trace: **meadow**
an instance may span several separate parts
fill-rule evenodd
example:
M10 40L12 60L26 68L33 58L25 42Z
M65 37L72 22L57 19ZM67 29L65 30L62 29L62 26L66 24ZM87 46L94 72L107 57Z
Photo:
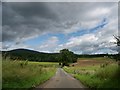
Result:
M106 57L105 58L103 57L101 58L85 58L87 59L83 58L80 58L74 66L73 64L69 67L64 67L64 70L69 73L74 77L79 80L80 80L81 84L82 82L84 86L85 84L86 86L93 89L94 88L119 88L120 90L120 77L119 79L120 72L120 68L117 63L118 62L116 62L113 60Z
M49 79L53 76L54 76L54 75L56 71L57 66L58 68L58 63L46 62L38 62L26 61L22 61L14 60L14 61L7 59L8 60L3 60L2 63L2 88L19 88L17 89L23 88L28 89L33 88L43 83Z

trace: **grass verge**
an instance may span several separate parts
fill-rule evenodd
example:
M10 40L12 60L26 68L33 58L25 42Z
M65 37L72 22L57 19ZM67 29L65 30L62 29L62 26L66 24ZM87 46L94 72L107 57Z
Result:
M88 68L86 65L83 71L83 68L82 70L83 66L82 68L78 67L64 67L64 70L69 73L71 74L81 82L85 85L90 88L119 88L120 90L120 77L119 79L120 72L120 68L119 66L115 64L112 64L107 66L103 68L101 68L96 66L92 66L91 65L92 69L91 70L89 65ZM91 73L91 71L93 68L94 72L95 73ZM96 67L95 71L94 68L94 67Z
M30 88L35 87L40 84L41 84L52 77L55 73L56 71L57 63L44 63L36 62L16 61L4 60L2 63L2 87L5 88L26 88L26 89Z

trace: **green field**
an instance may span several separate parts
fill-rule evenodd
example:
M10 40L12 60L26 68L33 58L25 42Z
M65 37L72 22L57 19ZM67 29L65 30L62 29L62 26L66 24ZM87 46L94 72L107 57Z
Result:
M113 60L107 57L92 57L90 58L78 58L78 60Z
M43 83L47 80L51 78L55 73L56 71L57 66L58 68L58 63L44 62L38 62L22 61L17 61L3 60L2 63L2 84L3 88L24 88L28 89L29 88L33 88Z
M89 62L88 65L82 66L78 65L71 67L73 66L69 67L64 67L64 70L69 73L76 78L85 85L90 88L120 88L120 77L119 79L120 72L120 68L117 64L115 61L114 63L106 64L103 63L104 66L105 64L104 68L102 65L101 67L101 63L96 65L95 64L93 65L89 65ZM100 59L105 60L105 62L107 61L103 58ZM86 60L89 60L88 57ZM92 60L91 57L90 60ZM98 60L98 59L96 60L97 62ZM78 62L80 63L79 60ZM83 59L85 60L85 58ZM93 59L95 60L95 58Z

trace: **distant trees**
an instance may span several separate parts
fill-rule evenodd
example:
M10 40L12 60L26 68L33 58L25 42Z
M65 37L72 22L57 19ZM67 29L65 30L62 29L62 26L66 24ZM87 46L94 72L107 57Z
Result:
M78 57L72 52L67 49L60 50L60 53L44 53L31 50L23 49L15 49L17 50L6 51L2 51L2 57L5 58L7 57L8 59L8 57L12 60L24 60L22 61L26 60L31 61L46 62L60 62L61 64L61 65L65 66L63 65L68 65L69 61L71 63L76 61L76 57Z
M62 63L62 68L64 66L68 66L70 62L71 63L78 61L77 60L76 56L75 55L72 51L70 51L67 49L64 49L60 50L60 63Z

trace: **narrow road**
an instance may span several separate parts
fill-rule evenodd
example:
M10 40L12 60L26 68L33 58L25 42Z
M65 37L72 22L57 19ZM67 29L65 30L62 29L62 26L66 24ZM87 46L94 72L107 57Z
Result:
M65 72L63 69L59 68L58 69L55 76L42 85L36 88L85 88L80 82Z

